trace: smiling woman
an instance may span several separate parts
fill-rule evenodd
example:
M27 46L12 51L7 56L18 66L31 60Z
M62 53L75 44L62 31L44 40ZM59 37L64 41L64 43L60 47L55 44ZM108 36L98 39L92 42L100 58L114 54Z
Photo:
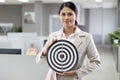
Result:
M92 72L97 69L101 64L100 57L99 59L99 54L95 45L91 34L83 31L78 28L77 19L78 14L78 10L76 6L73 2L64 2L60 7L59 11L59 15L62 26L63 27L59 30L50 34L49 37L49 38L44 46L41 51L37 54L36 58L36 62L39 63L44 60L46 59L46 55L49 53L49 49L51 50L52 45L58 41L61 40L65 40L69 41L75 45L77 52L78 50L78 56L77 54L78 60L75 66L69 71L67 71L59 70L64 72L55 72L57 71L50 68L46 77L46 80L83 80L83 76L84 77L91 72ZM59 52L55 56L50 52L49 56L47 56L47 59L50 59L51 57L52 55L52 59L51 60L54 62L58 62L59 59L59 61L62 59L66 59L65 56L65 55L69 53L67 53L64 51L61 50L65 47L61 46L62 48L56 46L52 49L56 49L55 52ZM87 65L83 66L83 62L85 58L85 56L88 56L89 62ZM59 66L59 69L63 69L63 67L61 66ZM69 54L73 55L73 52L68 51L71 53ZM57 63L56 65L53 66L57 66ZM63 43L59 44L62 45L62 44ZM75 48L72 49L75 50ZM72 60L70 59L69 59L70 61ZM50 64L49 64L50 66L52 65ZM71 56L71 58L73 57ZM56 59L58 58L58 60ZM56 51L57 50L59 51ZM64 54L64 57L63 55Z

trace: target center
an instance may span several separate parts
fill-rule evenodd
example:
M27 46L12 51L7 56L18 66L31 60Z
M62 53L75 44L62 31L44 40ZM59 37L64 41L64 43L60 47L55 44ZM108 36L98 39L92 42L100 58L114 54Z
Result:
M64 59L64 54L61 54L60 57L62 59Z

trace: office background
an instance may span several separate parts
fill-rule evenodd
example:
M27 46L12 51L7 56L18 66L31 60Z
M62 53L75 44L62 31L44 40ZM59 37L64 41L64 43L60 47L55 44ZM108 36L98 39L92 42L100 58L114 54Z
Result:
M56 17L54 17L58 15L58 11L60 6L60 3L49 4L47 3L42 3L42 1L36 1L33 3L28 4L10 5L0 5L0 23L13 23L17 28L18 26L22 27L23 31L23 33L35 33L35 36L33 37L37 37L39 36L39 38L33 38L38 40L42 39L40 37L45 37L46 40L48 38L46 38L49 34L52 27L49 25L53 25L54 22L54 24L55 26L60 24L58 21L56 25L54 21L53 22L53 23L50 23L50 20L57 19L57 20L60 18ZM119 11L118 6L110 8L100 8L102 7L96 8L84 8L77 4L77 6L79 10L78 23L81 25L83 25L82 29L93 34L93 37L98 48L99 47L104 47L111 48L111 44L110 43L108 34L111 32L112 32L120 25L118 24L119 18ZM40 65L35 63L35 56L26 56L24 50L22 54L23 55L16 55L0 54L0 79L3 80L44 80L46 74L48 69L48 65L45 63L44 65ZM24 13L26 12L34 12L35 14L35 23L31 24L26 24L24 21ZM40 44L44 45L38 41L37 44L42 45ZM39 51L42 47L42 46L38 46L40 47ZM0 38L1 39L1 43L0 44L2 44L2 39ZM2 35L0 36L4 36L6 35ZM12 37L13 39L16 37ZM17 41L16 44L18 44ZM24 46L22 45L21 45L22 47ZM8 36L7 34L6 36ZM50 17L51 16L53 17Z

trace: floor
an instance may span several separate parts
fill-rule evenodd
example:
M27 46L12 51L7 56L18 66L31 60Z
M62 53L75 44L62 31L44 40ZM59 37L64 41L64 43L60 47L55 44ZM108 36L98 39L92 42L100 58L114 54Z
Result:
M112 52L110 48L98 48L99 53L101 58L102 64L100 69L87 75L85 78L85 80L120 80L120 73L119 73L116 71L115 60L114 60Z

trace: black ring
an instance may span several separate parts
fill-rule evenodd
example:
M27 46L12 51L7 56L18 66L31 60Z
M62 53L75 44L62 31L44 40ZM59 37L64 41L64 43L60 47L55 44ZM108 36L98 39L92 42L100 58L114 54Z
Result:
M74 68L78 61L78 52L76 48L73 43L69 42L71 41L63 40L59 40L55 42L49 47L46 58L47 58L47 62L51 69L52 68L54 71L59 72L69 71L72 70ZM65 56L65 60L62 61L58 58L61 52L63 52L64 56ZM61 57L60 57L61 59L63 58ZM67 61L67 62L64 61L68 60ZM62 50L64 51L59 51ZM56 58L55 56L56 54ZM66 64L63 64L64 63Z

